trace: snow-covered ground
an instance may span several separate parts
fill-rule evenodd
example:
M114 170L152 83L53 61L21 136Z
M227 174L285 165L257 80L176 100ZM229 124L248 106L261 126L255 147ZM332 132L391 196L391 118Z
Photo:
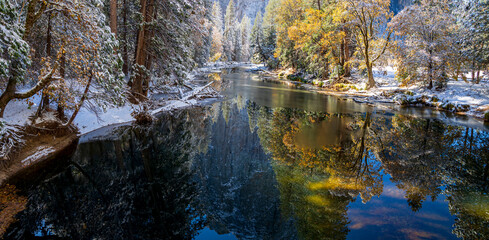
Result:
M87 133L106 126L131 122L135 120L131 114L134 110L134 106L129 103L122 107L112 108L96 113L88 109L85 103L75 119L74 123L79 129L82 136ZM35 95L27 100L14 100L9 103L5 111L3 121L10 125L17 125L22 126L29 123L29 117L35 114L40 100L40 95ZM187 92L181 99L165 100L157 103L158 107L155 109L151 110L151 114L154 115L164 111L169 111L175 109L187 107L193 105L198 104L198 101L194 99L190 99L190 95L195 94L196 91L201 91L203 87L196 87L193 91ZM210 64L200 69L197 69L188 75L188 83L195 79L200 75L210 72L217 71L224 68L228 68L248 66L252 67L257 65L253 65L241 63L213 63L215 64Z
M367 78L359 78L353 83L358 90L351 89L346 93L353 94L360 94L368 96L368 99L374 101L389 101L401 103L402 99L415 102L418 99L423 99L423 103L436 107L456 112L467 107L467 115L483 118L485 112L489 111L489 79L485 78L478 84L461 80L451 80L447 83L447 87L441 91L428 89L422 84L406 87L400 87L400 83L395 78L395 69L391 67L387 67L382 69L374 69L374 76L377 86L369 90L364 90L366 85ZM405 94L407 90L410 94Z

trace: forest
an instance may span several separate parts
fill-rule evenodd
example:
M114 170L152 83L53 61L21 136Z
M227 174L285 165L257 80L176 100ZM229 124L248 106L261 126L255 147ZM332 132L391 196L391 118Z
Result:
M455 112L464 112L483 118L488 109L486 80L489 62L489 0L434 0L404 1L395 5L389 0L313 0L272 0L263 2L251 1L246 6L246 1L213 2L209 0L188 1L182 0L65 1L59 0L1 0L0 5L1 14L0 57L0 126L3 158L15 144L18 130L29 121L34 124L47 115L61 128L71 127L80 111L94 113L97 117L108 110L124 106L134 109L132 115L143 119L154 100L150 97L175 88L192 88L185 84L193 70L213 63L250 62L263 65L285 79L300 81L339 91L358 90L364 93L381 86L376 80L375 69L387 75L386 67L396 71L389 79L401 87L419 86L423 90L437 90L421 96L414 89L401 96L383 92L384 98L404 105L423 104ZM440 100L450 80L463 83L471 89L479 89L479 98L455 103ZM6 111L9 107L22 108L27 111Z
M131 238L143 231L142 240L175 235L190 240L208 228L220 235L231 233L248 239L274 234L304 239L319 239L318 234L346 239L349 233L368 224L351 216L348 208L356 204L374 204L391 189L396 190L406 210L418 213L438 204L437 197L448 199L449 206L440 207L453 223L453 236L477 239L487 237L489 173L487 144L489 116L489 0L0 0L0 217L0 237L8 236L13 239L53 235L70 238L106 237L115 234ZM255 233L236 233L252 228L239 218L238 214L252 218L266 217L280 229L272 234L256 226ZM175 233L157 224L166 222L182 232ZM64 210L71 214L76 224L64 220ZM242 189L243 199L228 200L236 196L235 189ZM203 198L208 210L196 204L196 198ZM88 204L81 210L73 201ZM182 216L173 223L174 211ZM218 217L206 219L209 211ZM170 202L168 206L158 206L158 202ZM234 202L245 202L237 208Z

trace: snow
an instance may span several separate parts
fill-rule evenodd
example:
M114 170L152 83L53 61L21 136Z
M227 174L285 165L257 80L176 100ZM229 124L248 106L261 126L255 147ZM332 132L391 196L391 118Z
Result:
M399 82L395 79L396 73L396 69L390 66L380 69L374 67L374 76L377 86L369 90L364 90L366 85L367 79L356 76L353 83L359 90L349 90L347 94L355 94L360 93L367 96L370 101L395 102L395 99L398 99L404 94L396 92L394 96L386 97L386 93L398 91L410 91L413 95L406 97L413 99L423 97L427 99L433 99L434 96L438 99L438 103L428 100L428 103L435 105L450 104L457 106L466 106L469 108L466 115L482 118L485 112L489 110L489 79L483 79L479 85L461 80L456 81L452 79L448 81L447 86L444 90L429 90L422 84L415 85L407 87L401 87Z
M124 107L109 108L104 111L100 111L96 113L88 109L85 103L73 122L79 128L81 136L95 130L112 125L117 125L125 123L129 123L135 120L131 115L135 107L128 103ZM22 126L30 123L29 119L37 110L41 95L37 94L27 100L12 100L7 106L4 115L4 121L9 125L17 125ZM163 106L151 111L152 116L163 111L168 111L198 104L198 101L190 98L205 87L196 87L193 92L187 94L182 99L176 100L168 100L157 103ZM212 71L218 71L223 68L243 66L247 66L251 67L252 65L241 63L217 63L196 70L189 74L188 79L190 81L205 73ZM54 118L54 113L49 112L43 115L43 120Z
M37 108L37 104L30 106L25 100L12 100L7 106L4 113L4 120L7 124L12 125L17 125L21 126L28 122L28 118L36 112ZM38 104L40 98L38 95L36 95L29 100Z
M42 158L43 157L48 155L51 153L56 151L56 149L52 147L40 147L35 153L25 158L22 162L24 166L31 164L32 162Z
M97 115L85 108L82 108L77 116L74 121L74 123L79 129L81 134L85 134L99 128L111 125L116 124L124 123L133 121L135 119L130 115L133 111L132 106L128 105L122 107L109 109L105 112L102 112Z
M100 128L112 125L126 123L134 121L134 119L131 115L133 108L131 105L127 104L126 106L115 108L111 108L104 112L101 112L97 114L84 107L80 111L74 121L74 124L79 128L81 136ZM12 101L7 106L4 117L5 122L10 125L17 125L21 126L29 123L28 118L36 112L37 108L37 103L28 108L28 104L24 101ZM150 111L152 115L162 112L194 105L198 103L196 99L186 99L184 100L172 100L165 102L163 107ZM53 114L48 112L43 119L47 118L51 119ZM32 99L32 101L37 102L39 97Z

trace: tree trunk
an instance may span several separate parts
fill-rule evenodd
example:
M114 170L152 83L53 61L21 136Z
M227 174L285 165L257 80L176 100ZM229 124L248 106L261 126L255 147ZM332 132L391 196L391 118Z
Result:
M46 9L49 2L45 1L35 0L30 0L28 4L27 9L26 20L24 26L24 31L23 40L28 40L26 39L30 36L30 32L32 31L32 28L37 21L42 15ZM38 3L42 3L38 11L36 11L36 7Z
M47 6L47 2L45 1L41 2L41 6L36 13L36 7L40 0L30 0L27 7L26 20L24 27L23 41L24 39L26 42L35 23L40 17L44 12ZM18 72L14 69L12 69L10 77L5 90L0 97L0 117L3 117L5 109L8 104L11 100L16 98L16 91ZM37 86L32 89L28 91L28 94L21 94L20 97L24 98L28 95L32 96L31 93L33 89L37 89L39 87ZM38 85L44 86L44 81ZM50 79L54 71L49 75ZM49 80L48 78L43 80Z
M69 126L71 125L78 113L81 108L82 107L85 100L88 94L89 88L90 88L93 76L90 76L90 77L87 84L81 99L79 104L76 107L74 112L69 120L64 126L68 127Z
M130 85L131 85L131 94L130 101L135 104L139 103L145 100L147 96L149 83L149 73L151 65L150 57L151 57L148 53L151 45L152 35L152 30L149 24L153 21L154 13L154 0L141 0L141 13L143 16L143 22L140 26L138 33L136 52L135 67L136 69L134 78Z
M429 77L428 82L429 82L428 89L432 89L433 87L433 67L432 52L433 51L429 50L429 56L428 73Z
M5 90L3 93L0 97L0 118L2 118L4 114L5 109L8 103L12 100L16 90L16 80L12 75L9 79L9 81Z
M51 17L52 19L52 14L49 14L48 21L48 25L46 41L46 55L49 59L51 57L52 53L52 37L51 33L52 29L52 24ZM49 108L50 101L49 97L43 90L43 95L44 95L43 99L42 110L45 110L48 106ZM49 87L49 84L46 86Z
M52 15L50 14L49 13L48 20L48 24L46 38L46 57L49 58L51 57L51 51L52 47L51 45L52 39L51 32L52 28L51 19ZM50 101L49 96L46 91L47 90L43 90L41 100L36 113L35 118L39 117L44 110L49 107ZM49 83L46 87L47 88L49 87Z
M112 33L117 36L117 0L110 0L110 28Z
M368 63L367 66L368 76L368 80L367 89L371 89L371 88L375 87L375 81L373 75L373 68L371 63Z
M350 37L348 29L345 29L345 36L343 40L344 48L343 54L343 58L344 64L343 62L344 73L344 77L349 77L351 76L350 63L349 65L350 51L349 47L350 41Z
M60 93L59 96L58 106L57 109L58 116L60 119L64 119L65 117L64 112L64 108L65 100L63 96L63 93ZM60 74L62 83L60 84L64 86L65 82L64 83L65 79L66 63L66 57L64 53L61 57L60 62L61 60L60 67Z
M125 76L128 76L129 72L129 64L128 49L127 44L128 46L127 31L128 33L127 26L127 13L128 11L127 0L124 0L123 5L123 45L123 50L122 54L123 60L123 69L122 69Z

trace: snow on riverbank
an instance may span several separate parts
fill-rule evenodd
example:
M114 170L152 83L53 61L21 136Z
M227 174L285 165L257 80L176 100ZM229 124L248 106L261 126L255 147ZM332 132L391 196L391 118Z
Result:
M96 113L87 108L85 103L75 119L74 124L79 128L81 136L100 128L113 125L132 122L136 119L130 114L134 111L135 106L128 103L122 107L110 108L105 111L99 111ZM27 100L12 100L7 106L5 111L3 120L8 124L22 126L30 123L29 117L36 113L40 99L40 95L35 95ZM198 100L190 99L193 92L184 93L183 99L160 99L156 97L158 108L151 111L152 116L161 112L187 107L198 104ZM258 65L241 63L213 63L189 73L187 78L186 83L190 83L194 80L203 75L226 68L245 67L255 67ZM194 86L197 91L203 87ZM149 99L154 99L151 95Z
M484 114L489 111L489 81L488 76L478 84L461 80L451 80L447 83L447 87L441 91L428 89L422 84L406 87L400 87L400 83L396 79L395 69L391 67L387 67L383 69L374 69L374 76L377 86L369 90L362 90L365 89L367 79L358 77L353 81L353 85L360 90L351 89L345 93L350 94L361 94L368 97L367 100L376 101L393 102L404 105L413 105L420 104L454 112L464 112L468 115L480 118L484 118Z

